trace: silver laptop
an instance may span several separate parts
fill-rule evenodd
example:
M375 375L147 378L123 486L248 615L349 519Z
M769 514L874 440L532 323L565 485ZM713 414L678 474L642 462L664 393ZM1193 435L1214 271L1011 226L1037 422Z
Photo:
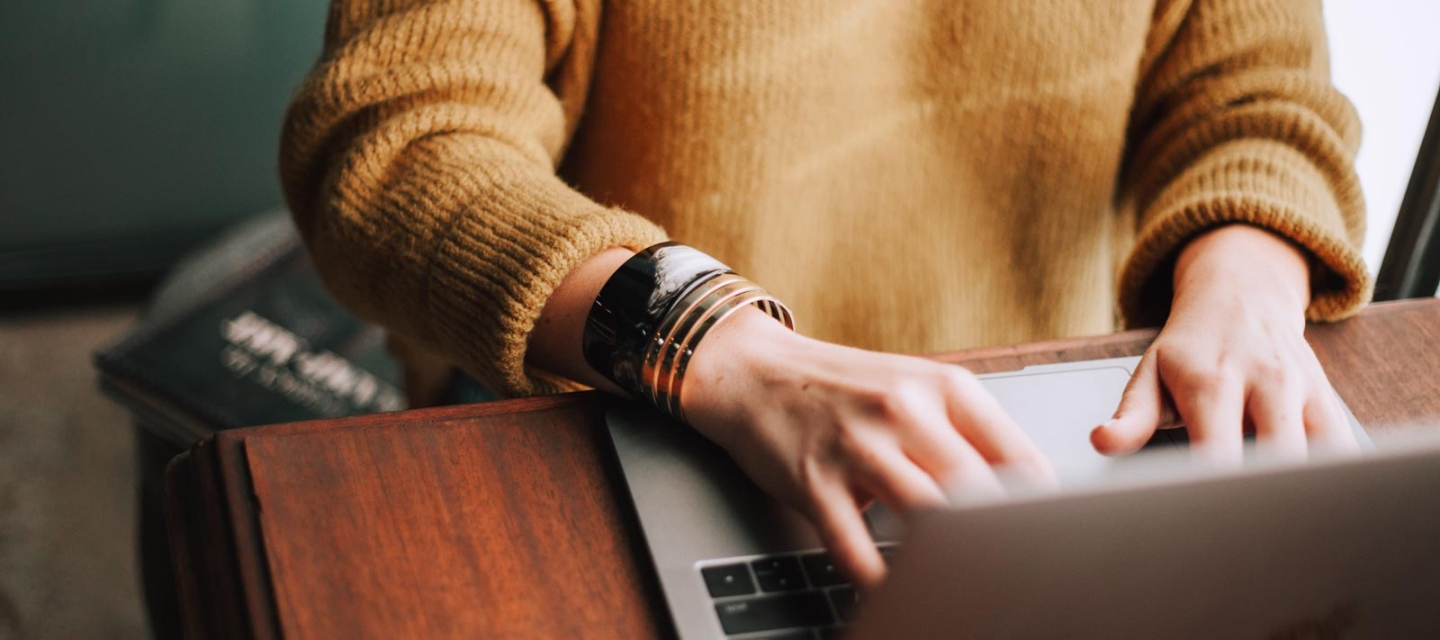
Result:
M762 493L716 445L638 404L613 410L606 420L680 639L816 640L854 631L859 638L1256 637L1313 624L1346 628L1347 637L1411 637L1392 632L1428 628L1440 634L1440 606L1414 608L1419 593L1435 600L1440 573L1440 452L1402 464L1377 454L1356 461L1219 477L1135 480L1138 460L1105 458L1089 446L1088 431L1112 414L1138 357L1035 367L981 377L987 387L1052 460L1061 479L1060 493L919 514L906 534L897 518L878 508L866 513L873 534L893 569L887 584L861 606L856 592L831 564L810 524L796 511ZM1182 463L1183 431L1165 431L1148 448L1172 451ZM1149 468L1174 469L1189 465L1153 465ZM1357 436L1370 443L1351 417Z

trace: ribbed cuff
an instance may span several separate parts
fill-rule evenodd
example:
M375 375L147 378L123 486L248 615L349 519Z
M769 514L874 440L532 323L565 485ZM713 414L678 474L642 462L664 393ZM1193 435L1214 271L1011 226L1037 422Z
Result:
M1127 326L1153 326L1164 322L1173 294L1173 269L1177 255L1189 240L1215 227L1239 222L1267 229L1297 244L1309 253L1311 268L1311 302L1305 316L1312 321L1335 321L1357 312L1370 298L1373 284L1357 246L1363 235L1363 211L1342 212L1337 202L1358 203L1353 194L1333 194L1329 180L1300 153L1285 144L1267 140L1242 140L1219 146L1165 189L1148 208L1137 242L1121 272L1118 289L1120 309Z
M528 339L546 302L567 274L588 258L610 247L625 247L637 251L667 239L662 229L634 213L603 207L574 192L556 179L537 184L536 180L506 181L504 176L492 176L475 213L457 215L442 241L429 274L429 310L442 333L441 340L457 352L449 355L486 387L506 397L549 394L581 388L576 383L525 364Z

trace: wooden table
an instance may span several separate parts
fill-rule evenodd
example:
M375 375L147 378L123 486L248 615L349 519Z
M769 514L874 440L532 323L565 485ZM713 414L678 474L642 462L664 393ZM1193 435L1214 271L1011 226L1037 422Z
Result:
M653 638L674 636L603 426L611 398L592 392L222 432L173 461L167 476L170 522L188 636L194 638ZM1440 425L1440 299L1377 305L1343 324L1310 327L1308 337L1334 384L1362 423L1373 431L1397 424L1424 422ZM1013 370L1027 365L1140 354L1154 335L1149 330L1111 336L966 351L940 357L982 372Z

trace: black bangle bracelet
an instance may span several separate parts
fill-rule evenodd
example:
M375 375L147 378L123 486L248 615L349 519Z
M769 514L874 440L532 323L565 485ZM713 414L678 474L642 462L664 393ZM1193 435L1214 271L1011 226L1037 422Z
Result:
M626 261L606 283L592 305L583 333L582 352L587 363L595 370L637 398L646 398L646 386L642 380L643 357L666 315L687 292L715 277L733 272L725 265L699 250L672 241L647 248Z

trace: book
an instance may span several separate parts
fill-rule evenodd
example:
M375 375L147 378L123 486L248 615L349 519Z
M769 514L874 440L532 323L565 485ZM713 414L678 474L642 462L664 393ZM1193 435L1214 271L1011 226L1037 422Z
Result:
M399 366L386 349L384 332L349 313L325 289L284 211L260 216L182 261L157 291L150 307L135 327L94 354L102 390L136 414L139 423L175 445L187 447L217 430L405 409Z

